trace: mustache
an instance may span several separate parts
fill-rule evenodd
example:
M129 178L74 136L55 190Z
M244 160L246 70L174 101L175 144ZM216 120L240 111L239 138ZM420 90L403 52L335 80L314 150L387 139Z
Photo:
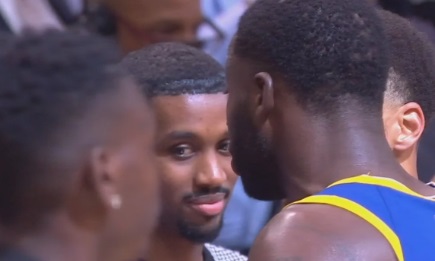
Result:
M229 194L230 196L231 191L230 189L223 187L217 187L215 188L205 189L191 193L186 194L183 198L183 201L192 201L196 199L198 199L202 197L211 196L218 194L225 194L225 198L228 198Z

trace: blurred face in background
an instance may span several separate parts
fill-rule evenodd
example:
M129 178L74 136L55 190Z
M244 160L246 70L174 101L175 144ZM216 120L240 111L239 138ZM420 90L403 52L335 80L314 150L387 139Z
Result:
M204 20L201 11L200 0L105 0L108 7L115 17L116 21L118 41L125 52L130 52L141 48L147 45L160 42L181 42L191 45L198 46L197 37L197 30Z

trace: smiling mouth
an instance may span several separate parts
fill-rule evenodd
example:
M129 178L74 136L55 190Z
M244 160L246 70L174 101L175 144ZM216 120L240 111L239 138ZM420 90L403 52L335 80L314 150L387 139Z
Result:
M188 201L190 207L197 212L205 216L213 217L212 216L220 215L223 211L225 207L225 202L227 197L227 193L217 193L213 194L196 197Z

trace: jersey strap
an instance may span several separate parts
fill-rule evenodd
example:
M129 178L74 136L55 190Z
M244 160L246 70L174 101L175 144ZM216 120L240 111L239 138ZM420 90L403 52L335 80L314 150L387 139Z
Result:
M404 261L403 249L399 238L395 232L381 219L369 210L361 205L355 202L345 198L333 195L314 195L293 203L289 205L300 204L321 204L334 206L348 211L354 214L363 219L377 229L385 238L388 241L396 255L398 261ZM346 183L343 182L339 184Z
M337 185L354 183L363 184L375 185L388 188L399 191L406 194L431 201L435 201L432 196L427 197L415 192L403 184L393 179L383 177L373 176L365 174L366 175L361 175L343 179L332 184L327 188L330 188Z

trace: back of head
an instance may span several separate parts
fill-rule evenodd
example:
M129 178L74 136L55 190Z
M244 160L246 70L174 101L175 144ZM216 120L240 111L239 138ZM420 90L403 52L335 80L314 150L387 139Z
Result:
M420 105L427 121L433 117L435 94L435 48L427 38L416 30L409 21L394 14L387 11L379 11L385 30L390 50L390 66L385 97L386 102L392 102L401 105L410 102L415 102Z
M261 69L283 77L290 92L294 93L302 107L315 113L332 116L330 112L338 109L350 101L357 102L365 112L372 111L380 115L382 110L382 101L387 71L387 49L381 25L373 7L367 1L353 0L349 1L333 0L258 0L252 6L242 17L239 25L239 29L233 43L233 55L251 61Z
M225 91L225 82L224 71L221 65L210 56L200 50L190 46L179 43L159 43L147 47L129 54L123 59L122 64L136 79L144 90L148 97L161 96L169 96L203 94L212 94Z
M77 156L72 151L64 150L67 145L78 143L77 136L84 133L77 133L77 121L90 112L88 110L95 98L117 86L116 82L126 74L114 68L108 68L118 60L117 50L98 37L84 34L75 33L48 32L40 35L32 34L11 38L0 46L0 150L2 156L0 160L0 225L11 229L32 229L41 222L43 218L55 211L65 203L66 191L70 183L73 172L81 166L76 166L73 159Z

